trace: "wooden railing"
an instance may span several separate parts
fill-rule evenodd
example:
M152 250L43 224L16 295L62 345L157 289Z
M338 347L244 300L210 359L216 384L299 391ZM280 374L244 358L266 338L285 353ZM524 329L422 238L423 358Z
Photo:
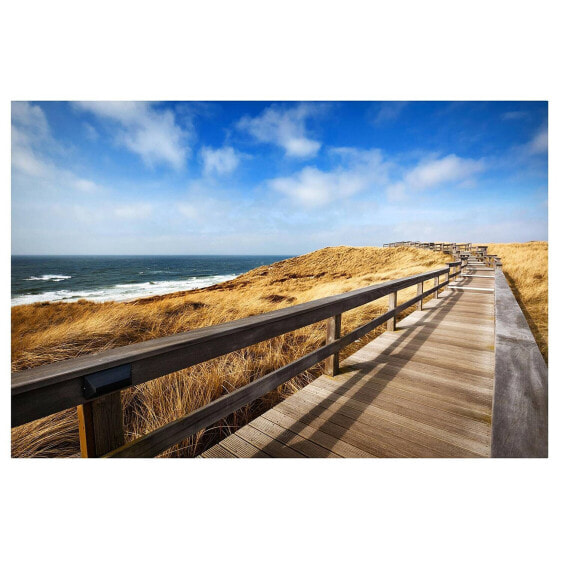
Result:
M421 308L423 299L445 287L467 265L467 256L440 269L367 287L247 318L139 343L12 373L12 426L17 426L72 407L78 407L81 452L83 457L153 457L271 391L280 385L322 361L326 361L326 374L337 374L339 351L387 321L388 330L394 330L397 315L414 304ZM125 444L124 439L120 391L312 324L327 319L326 345L152 432ZM341 314L385 296L389 297L388 311L349 333L341 336ZM417 285L416 296L397 306L397 291ZM424 290L424 283L434 280L432 288Z

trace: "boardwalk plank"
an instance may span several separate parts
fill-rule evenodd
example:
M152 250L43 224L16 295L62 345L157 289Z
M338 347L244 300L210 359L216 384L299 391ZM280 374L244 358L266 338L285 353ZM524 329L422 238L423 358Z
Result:
M380 371L384 373L389 373L393 379L397 374L401 377L413 376L417 379L421 379L428 388L440 388L453 387L459 391L465 390L469 393L474 392L478 395L492 396L493 382L492 377L462 371L457 369L453 371L435 365L420 363L413 360L407 360L394 357L389 360L379 355L374 356L367 354L359 358L354 355L346 360L342 368L342 374L358 372L363 375L371 372L379 375Z
M492 390L483 395L460 390L456 387L447 387L442 384L425 384L421 378L417 381L414 376L405 377L399 374L397 375L389 373L378 373L369 378L356 381L354 385L358 388L366 385L377 386L386 393L390 395L396 394L428 404L438 404L444 410L450 410L467 417L485 422L490 421L490 410L492 399ZM339 384L330 383L329 384L335 392ZM320 385L328 383L323 379Z
M384 436L388 439L385 443L389 458L394 456L393 450L409 456L417 456L410 451L414 447L421 451L419 457L477 457L485 453L483 447L478 443L455 437L442 431L385 411L374 406L366 407L362 403L346 398L341 398L338 403L334 403L330 400L307 395L299 396L299 400L290 406L303 414L307 420L312 415L316 415L321 419L326 419L351 429L349 433L357 435L362 441L359 446L379 444ZM283 401L278 407L282 408L288 406ZM468 447L463 447L456 445L460 441ZM437 437L445 435L447 440Z
M475 335L472 337L465 337L460 334L454 335L446 331L436 330L425 339L434 344L448 344L457 347L475 350L482 350L486 351L493 350L488 338L480 335ZM399 330L395 332L388 332L384 334L384 338L397 341L403 338L423 338L423 330L420 328L416 329L409 326L406 333Z
M490 433L490 423L484 423L461 416L433 405L429 406L415 400L411 400L395 394L389 397L375 388L364 388L360 390L351 389L339 393L330 389L326 389L313 384L303 390L325 398L332 396L335 401L339 401L339 396L345 396L364 403L373 404L387 411L401 415L410 419L419 421L438 428L442 428L452 433L470 438L478 442L484 443L488 441Z
M201 453L201 457L208 458L236 458L237 456L219 444L218 444Z
M280 426L281 428L295 431L310 442L314 442L342 457L354 457L358 458L369 457L368 453L344 441L330 435L322 430L315 429L288 416L273 408L262 415L262 417Z
M242 458L258 457L260 458L271 457L261 450L240 437L235 433L222 440L219 444L237 457Z
M392 351L411 350L433 351L446 356L452 356L456 359L466 358L470 363L479 364L493 364L494 360L494 354L492 349L485 349L469 348L449 342L439 341L433 341L430 333L423 333L422 331L413 334L408 332L399 337L395 337L389 332L377 338L376 343L372 348L377 348L392 352ZM470 338L466 338L468 342Z
M242 438L249 443L264 452L268 455L273 457L302 458L304 455L278 441L274 438L260 431L250 424L243 427L236 432L236 435Z
M282 427L266 418L261 416L249 424L271 437L281 442L285 445L297 451L304 456L309 457L342 457L334 452L328 447L321 446L312 441L308 440L300 434L289 429Z
M375 426L385 422L398 425L413 433L417 433L417 442L424 446L444 451L452 457L463 454L467 449L477 455L488 455L490 450L488 446L478 438L458 434L443 423L434 418L423 421L419 420L419 416L410 410L403 409L398 413L388 408L383 404L378 405L375 401L365 408L364 402L356 397L340 396L327 392L320 395L315 391L301 395L305 400L309 400L313 403L322 402L328 409L362 420L370 418Z
M415 440L402 437L407 433L400 428L387 423L382 420L376 425L371 422L373 417L368 417L364 420L358 419L359 415L347 407L346 410L338 411L329 408L329 404L322 405L322 400L311 401L300 396L298 400L289 403L288 400L278 405L278 409L288 415L293 416L300 421L323 430L332 431L335 424L340 438L368 452L374 457L445 457L446 455L430 448Z

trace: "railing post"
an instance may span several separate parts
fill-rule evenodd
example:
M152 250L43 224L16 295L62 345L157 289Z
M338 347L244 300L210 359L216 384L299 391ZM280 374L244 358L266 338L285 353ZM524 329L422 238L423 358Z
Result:
M397 301L397 292L393 292L388 295L389 297L388 311L395 309ZM387 330L390 331L395 331L396 321L396 319L395 315L387 321Z
M418 296L422 295L423 291L423 282L417 284L417 296ZM422 303L423 305L422 298L417 302L417 308L418 310L422 310L423 309L422 305Z
M81 457L100 457L124 444L123 417L120 392L115 392L90 401L77 407L79 426Z
M438 286L439 282L439 277L438 275L434 277L434 285L435 287ZM434 298L438 299L438 290L435 290L434 294Z
M328 344L333 342L340 338L341 334L341 314L331 317L327 321L327 332L326 343ZM325 374L329 376L334 376L338 374L339 368L339 353L337 352L326 359L325 364Z

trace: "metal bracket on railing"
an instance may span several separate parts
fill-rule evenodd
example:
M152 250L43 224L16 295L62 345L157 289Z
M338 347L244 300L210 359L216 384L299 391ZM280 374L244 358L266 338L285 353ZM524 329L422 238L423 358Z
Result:
M92 399L131 385L131 364L127 364L101 371L84 377L83 382L83 391L85 399Z

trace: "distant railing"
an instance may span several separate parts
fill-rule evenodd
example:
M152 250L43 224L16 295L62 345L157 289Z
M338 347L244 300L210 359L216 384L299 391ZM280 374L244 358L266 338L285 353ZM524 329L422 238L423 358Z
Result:
M478 257L486 257L488 246L480 246L469 243L427 242L409 241L400 241L383 244L383 247L417 247L423 249L429 249L435 251L441 251L448 254L457 255L461 253L470 253Z
M339 351L387 321L387 330L395 330L396 316L414 304L422 310L422 300L446 286L467 265L467 255L445 267L421 274L386 282L243 319L113 349L12 373L12 426L17 426L78 405L81 453L83 457L153 457L271 391L280 385L322 361L326 361L326 373L333 376L338 372ZM124 438L120 391L312 324L327 319L326 345L154 431L126 444ZM341 314L385 296L389 297L388 311L349 333L341 336ZM417 289L416 296L397 306L398 291L415 285ZM434 280L431 289L424 290L424 282Z

